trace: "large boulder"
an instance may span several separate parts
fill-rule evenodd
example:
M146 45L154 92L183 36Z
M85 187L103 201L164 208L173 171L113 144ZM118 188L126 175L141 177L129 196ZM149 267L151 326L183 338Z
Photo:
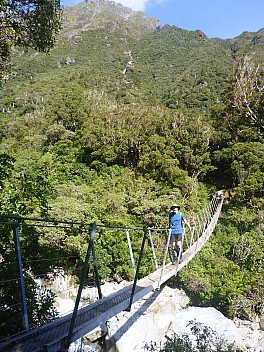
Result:
M249 322L243 321L238 325L233 321L227 318L220 312L214 308L188 307L190 300L183 291L178 289L173 289L166 286L160 291L156 291L153 295L150 294L143 299L133 304L131 312L123 312L107 322L108 334L106 345L109 352L139 352L144 351L145 344L149 344L154 341L157 345L163 345L167 337L173 334L187 334L192 339L191 326L190 322L199 323L208 328L216 333L218 337L218 341L222 340L229 344L248 352L264 352L263 346L264 342L263 332L259 328L259 324L254 324ZM192 340L195 341L195 335Z
M166 286L162 291L157 291L144 297L141 301L134 303L130 312L123 312L107 322L108 330L107 350L110 351L129 352L136 351L143 351L145 343L155 342L160 343L165 335L172 325L175 318L175 313L180 311L189 304L190 300L184 292L185 291L172 289Z
M204 308L194 307L188 307L188 308L176 313L175 318L172 325L170 330L167 334L169 337L172 333L183 334L187 334L188 336L192 336L191 326L192 326L191 322L196 323L200 323L203 327L208 327L217 334L219 340L221 339L225 341L230 345L234 345L239 348L243 348L243 342L241 333L232 320L228 319L220 312L214 308L208 307ZM193 336L193 340L196 338Z

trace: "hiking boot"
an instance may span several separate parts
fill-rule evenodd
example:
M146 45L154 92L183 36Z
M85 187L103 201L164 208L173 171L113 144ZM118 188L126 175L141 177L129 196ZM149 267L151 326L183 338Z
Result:
M172 264L176 264L178 259L176 255L173 255Z
M176 264L177 262L177 252L174 248L172 251L172 264Z

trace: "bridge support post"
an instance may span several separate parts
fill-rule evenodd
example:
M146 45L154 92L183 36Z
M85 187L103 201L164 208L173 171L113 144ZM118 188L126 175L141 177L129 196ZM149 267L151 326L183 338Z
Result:
M126 310L126 311L130 311L131 310L132 302L133 304L133 299L135 291L136 285L138 278L139 270L141 263L141 262L143 255L144 248L148 232L147 228L145 226L143 229L144 233L142 243L139 257L136 271L134 279L134 281L131 294L130 301L128 306Z
M158 269L158 265L157 258L155 252L155 250L153 242L151 230L149 228L148 233L149 231L149 237L151 245L153 257L156 269L157 271Z
M134 271L134 275L136 272L135 267L135 263L133 253L130 239L129 230L130 229L126 229L126 233L128 245L130 254L131 261L132 267Z
M102 295L100 282L100 278L98 270L98 266L97 264L95 252L94 245L93 243L92 248L93 264L95 274L95 278L98 292L98 295L99 299L102 299Z
M22 262L21 249L20 245L19 232L18 228L19 226L19 221L15 219L15 224L13 230L15 246L17 260L18 266L19 281L20 289L20 293L22 301L22 328L27 331L29 330L28 316L27 312L26 299L25 287L24 280Z
M96 222L93 222L90 227L89 233L90 235L89 243L84 264L81 278L77 295L74 309L71 320L67 338L63 347L63 351L68 351L70 345L75 322L77 316L78 308L81 296L81 294L84 284L85 279L87 275L90 255L94 250L93 248L94 244L94 239L96 231Z

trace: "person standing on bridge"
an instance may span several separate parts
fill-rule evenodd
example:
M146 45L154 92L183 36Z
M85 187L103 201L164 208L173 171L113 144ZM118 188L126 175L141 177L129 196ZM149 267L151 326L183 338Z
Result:
M173 204L171 207L169 215L169 227L171 231L170 244L172 249L172 253L173 259L172 264L174 264L177 262L177 258L182 259L178 257L180 256L181 250L183 225L184 222L188 227L190 231L191 230L190 225L186 219L185 219L184 215L180 210L180 206L177 204Z

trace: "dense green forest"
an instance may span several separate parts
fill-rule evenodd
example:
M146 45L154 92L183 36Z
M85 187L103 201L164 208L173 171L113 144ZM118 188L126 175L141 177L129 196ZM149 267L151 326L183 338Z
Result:
M264 28L256 33L246 32L231 40L209 39L201 31L188 31L172 26L162 26L157 20L109 1L84 2L64 10L62 29L54 48L48 54L17 48L14 54L12 74L1 86L0 135L0 213L29 217L40 217L90 223L94 221L109 226L167 226L168 211L173 202L179 203L188 220L206 204L212 190L223 189L225 196L223 211L214 235L200 253L179 275L178 281L188 292L196 304L214 306L230 317L251 318L263 311L264 279L263 199L264 153L263 137L264 127ZM81 231L77 234L43 230L40 235L32 228L22 232L23 255L27 257L43 254L52 256L59 251L62 257L73 255L78 258L70 270L62 260L61 265L65 271L78 277L87 246L87 236ZM100 274L103 279L131 279L132 274L128 264L129 259L122 251L124 245L117 242L115 233L110 233L107 240L100 236L96 245L101 248L98 259ZM38 305L34 296L35 284L30 275L27 288L32 291L31 310L36 313L33 324L39 324L54 314L50 304L53 295L43 291L42 305ZM12 234L1 224L0 261L6 263L14 261ZM1 288L1 306L12 293ZM11 328L1 325L5 334L13 332ZM142 275L149 262L144 260ZM5 266L1 273L6 276L8 271ZM33 274L38 268L31 267ZM19 308L13 307L15 314Z

